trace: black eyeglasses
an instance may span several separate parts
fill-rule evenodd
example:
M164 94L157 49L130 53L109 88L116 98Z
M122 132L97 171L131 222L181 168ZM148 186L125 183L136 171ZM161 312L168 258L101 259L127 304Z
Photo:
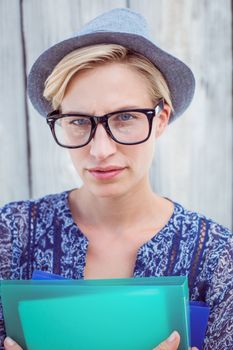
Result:
M77 113L71 113L63 114L56 110L48 114L47 118L47 122L50 128L54 138L58 145L67 148L79 148L88 144L94 136L99 123L103 125L108 135L117 143L127 145L135 145L145 142L150 137L152 126L153 118L163 110L164 105L164 101L160 100L153 109L145 108L147 109L132 109L115 111L102 116L93 116Z

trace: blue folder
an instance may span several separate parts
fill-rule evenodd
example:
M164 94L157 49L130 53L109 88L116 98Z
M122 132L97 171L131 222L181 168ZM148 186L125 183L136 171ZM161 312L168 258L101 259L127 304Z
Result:
M210 310L206 303L198 301L191 301L190 304L190 316L191 338L191 345L192 347L196 347L200 350L203 348L203 344L207 327L209 314ZM33 273L32 279L35 280L48 280L61 279L65 279L65 278L59 275L46 272L37 270L36 269Z

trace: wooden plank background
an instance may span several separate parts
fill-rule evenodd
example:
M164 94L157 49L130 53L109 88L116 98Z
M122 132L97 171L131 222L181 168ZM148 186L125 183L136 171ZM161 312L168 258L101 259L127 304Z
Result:
M44 119L34 111L25 94L25 79L31 66L40 53L56 42L70 36L80 28L84 23L103 12L115 7L128 7L143 14L149 22L155 42L166 50L176 55L192 67L197 81L196 93L191 106L186 113L167 129L166 133L158 142L151 172L151 180L153 187L157 192L178 202L190 209L203 213L228 227L232 227L232 147L233 143L232 124L232 14L231 0L178 0L174 1L160 0L36 0L0 0L0 103L1 107L0 120L0 205L10 201L36 197L79 186L81 182L74 170L66 151L55 144Z

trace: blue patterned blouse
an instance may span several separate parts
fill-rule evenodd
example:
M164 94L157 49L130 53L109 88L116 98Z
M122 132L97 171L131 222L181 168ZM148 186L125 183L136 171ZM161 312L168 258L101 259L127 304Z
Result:
M205 301L211 308L204 350L233 350L233 237L229 230L199 214L184 209L181 205L174 203L174 212L167 224L149 241L142 245L138 251L133 277L141 277L171 275L188 275L191 300ZM0 211L0 279L30 279L35 269L56 273L68 278L79 279L83 278L88 241L73 220L68 203L68 191L59 194L51 195L36 200L16 202L5 205ZM3 340L5 336L4 323L0 307L0 349L3 349Z

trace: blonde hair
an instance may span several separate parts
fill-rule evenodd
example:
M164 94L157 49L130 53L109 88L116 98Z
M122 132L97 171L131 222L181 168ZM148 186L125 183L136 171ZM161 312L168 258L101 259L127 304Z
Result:
M99 65L108 63L117 62L127 64L143 75L145 79L149 82L148 86L148 91L154 103L155 102L162 98L163 98L173 111L169 88L162 74L147 58L120 45L112 44L100 44L81 48L73 51L65 56L55 67L52 72L48 77L45 83L45 87L43 95L47 100L51 102L54 109L58 109L59 108L66 91L69 82L74 75L78 72L94 68Z

